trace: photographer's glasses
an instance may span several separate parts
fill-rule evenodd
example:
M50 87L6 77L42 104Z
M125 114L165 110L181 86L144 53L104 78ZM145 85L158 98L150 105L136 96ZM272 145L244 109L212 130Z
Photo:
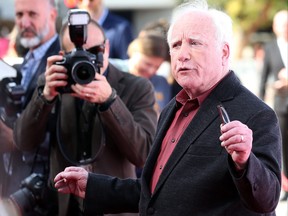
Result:
M96 55L100 52L104 53L105 49L105 42L104 40L103 44L98 45L91 47L85 50L87 51L95 55Z

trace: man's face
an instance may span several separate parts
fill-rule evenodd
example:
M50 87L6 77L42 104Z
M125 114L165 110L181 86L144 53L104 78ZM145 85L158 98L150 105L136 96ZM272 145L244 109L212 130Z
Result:
M104 42L104 38L103 34L99 28L95 25L91 23L87 25L87 35L88 35L86 43L83 46L87 51L88 49L98 45L102 45ZM69 28L66 28L66 29L63 35L62 45L64 49L65 52L70 52L76 47L70 39L69 32ZM106 41L105 44L105 49L103 57L103 66L100 70L102 71L100 72L102 75L105 71L108 65L109 51L109 41Z
M160 57L154 57L145 55L139 52L134 52L130 58L129 59L129 68L130 72L138 76L144 77L148 79L149 79L156 74L157 71L161 64L163 63L164 59Z
M20 41L23 46L27 48L34 48L46 41L46 37L49 33L50 30L49 27L51 21L55 24L55 20L51 15L52 8L47 0L15 0L15 21L19 31L20 35Z
M229 46L220 44L215 36L216 28L211 19L208 15L202 12L195 12L186 14L176 22L172 30L171 39L169 43L171 58L172 73L177 82L188 92L189 96L196 97L213 87L226 73L223 69L224 65L227 65L229 53Z

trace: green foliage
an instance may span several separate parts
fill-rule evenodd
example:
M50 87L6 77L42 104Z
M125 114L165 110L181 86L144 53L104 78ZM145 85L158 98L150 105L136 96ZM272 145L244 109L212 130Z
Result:
M274 14L278 11L284 9L288 9L288 0L207 0L209 5L225 11L226 13L230 15L233 20L234 24L239 25L241 29L245 32L258 31L256 30L267 29L271 26ZM187 2L187 0L178 0L180 4L182 2Z

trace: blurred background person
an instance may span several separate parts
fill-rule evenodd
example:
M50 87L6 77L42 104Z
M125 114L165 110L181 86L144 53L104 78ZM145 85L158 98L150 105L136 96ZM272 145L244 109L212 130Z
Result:
M260 87L260 97L266 101L268 100L270 106L272 106L277 114L279 119L282 137L282 145L283 167L283 182L287 181L288 173L288 91L287 87L288 83L287 78L287 64L288 58L287 54L288 50L288 10L281 10L275 14L273 21L273 31L276 37L273 41L270 42L265 45L265 53L263 65L262 77ZM282 198L282 199L287 200L288 196L287 188ZM269 90L271 93L271 88L273 92L269 96ZM286 79L284 78L286 73Z
M154 107L156 111L159 115L163 108L167 105L171 98L171 87L167 81L165 77L157 74L157 71L163 63L164 61L168 59L169 51L168 44L166 40L159 36L147 35L148 36L139 37L130 44L128 48L128 54L129 58L128 63L128 71L136 76L140 76L146 78L150 80L154 87L156 102Z
M20 35L17 26L15 25L9 35L8 34L9 43L7 52L3 57L4 60L9 62L9 59L12 58L22 58L22 62L20 63L23 63L23 59L29 50L29 48L25 48L20 42Z
M158 19L158 20L147 23L140 31L138 35L140 37L148 35L153 35L163 37L166 41L167 36L167 32L170 24L169 23L166 19L162 18ZM171 87L171 98L172 98L177 95L177 94L182 88L176 81L173 77L171 71L170 60L170 56L169 54L167 58L160 66L157 71L157 75L159 75L164 76L167 80Z
M128 59L127 50L128 46L134 38L134 34L132 26L130 22L124 18L111 12L108 8L104 6L103 0L78 0L77 8L84 9L88 11L92 19L97 21L101 25L104 30L106 36L110 42L110 48L109 57L111 58Z
M60 49L60 44L55 25L57 14L54 0L15 0L15 22L19 36L19 41L24 48L29 50L25 56L23 64L14 67L18 68L19 75L15 81L22 90L18 92L24 95L15 102L13 97L7 94L1 94L1 103L3 102L3 109L1 109L1 114L2 118L0 122L0 150L3 155L3 162L1 156L1 161L4 165L5 171L0 175L4 177L2 184L2 196L7 197L20 189L21 182L33 173L38 173L48 177L49 169L48 156L49 148L45 142L30 151L19 151L15 146L12 131L15 119L18 117L20 112L25 109L27 104L30 100L37 83L38 76L45 71L47 57L54 54L58 53ZM33 206L36 215L40 215L49 213L53 215L52 210L53 199L51 197L47 198L44 208L37 209L38 206ZM7 105L6 101L12 101L17 103L17 111L11 113L14 109ZM55 192L49 191L49 196L55 194ZM29 198L24 197L25 201Z
M143 77L151 81L152 85L153 84L156 102L154 108L158 115L159 115L162 110L171 99L171 87L167 81L165 77L156 74L158 69L165 60L167 60L169 54L167 41L162 37L154 35L146 35L144 36L140 36L131 43L128 48L128 52L129 60L122 60L118 61L113 59L109 59L115 66L124 71L129 72L137 76Z
M261 70L259 70L258 63L255 58L255 53L253 47L249 45L243 49L241 58L235 62L234 61L233 67L232 65L233 70L237 71L236 74L239 78L244 86L248 88L251 92L258 96L259 96L259 89L261 77Z

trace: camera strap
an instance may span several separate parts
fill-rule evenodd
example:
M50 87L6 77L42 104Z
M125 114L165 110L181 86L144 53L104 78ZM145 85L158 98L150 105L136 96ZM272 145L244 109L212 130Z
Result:
M87 157L74 158L70 155L66 152L68 152L65 148L65 147L70 145L66 145L63 142L61 134L61 101L60 99L59 104L57 110L58 116L57 114L56 131L57 140L59 148L59 149L64 158L71 164L77 166L83 166L91 164L96 161L96 160L102 152L106 144L106 141L105 134L102 122L97 110L97 106L95 103L94 105L92 113L90 113L92 117L89 118L89 126L84 126L84 131L87 131L82 134L82 132L80 129L80 138L77 142L77 150L81 151L86 150L86 152L89 147L91 152ZM99 123L100 127L98 129L100 133L101 136L98 150L96 150L96 152L93 156L91 149L93 149L91 140L93 127L93 120L94 122L95 118L96 115L99 119ZM82 127L84 125L79 124L79 127ZM83 156L83 151L82 153L80 152L80 156L81 154ZM87 136L90 138L83 138ZM80 147L83 145L85 147ZM86 141L88 142L90 143L86 143ZM80 142L85 142L85 145L84 143ZM79 155L79 154L77 154L78 157ZM88 108L91 109L91 107Z
M79 121L78 128L79 135L78 138L78 142L81 145L77 145L77 156L80 161L84 161L89 159L90 157L91 159L92 149L91 143L92 141L92 135L93 123L96 117L97 118L98 118L98 114L96 111L96 107L95 109L96 104L90 103L88 101L84 101L80 111Z

